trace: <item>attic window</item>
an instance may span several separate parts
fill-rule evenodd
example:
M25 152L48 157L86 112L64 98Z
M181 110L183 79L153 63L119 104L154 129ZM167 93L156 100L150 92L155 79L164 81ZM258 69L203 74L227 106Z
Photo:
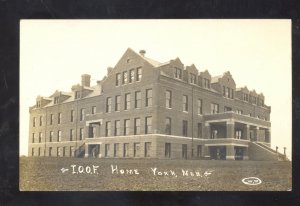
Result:
M41 101L36 101L36 107L39 107L37 108L41 107Z
M182 79L182 70L178 68L175 68L175 78Z
M77 99L81 98L81 96L80 91L76 91L75 94L75 99Z
M54 104L58 104L59 102L59 97L54 97Z
M127 63L129 63L131 60L132 59L127 59Z

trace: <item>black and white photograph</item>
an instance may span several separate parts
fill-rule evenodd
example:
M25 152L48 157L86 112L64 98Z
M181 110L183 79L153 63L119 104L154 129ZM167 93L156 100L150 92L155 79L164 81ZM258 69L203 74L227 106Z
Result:
M37 20L21 19L20 24L20 92L19 191L292 191L292 64L291 19L219 19L93 20Z

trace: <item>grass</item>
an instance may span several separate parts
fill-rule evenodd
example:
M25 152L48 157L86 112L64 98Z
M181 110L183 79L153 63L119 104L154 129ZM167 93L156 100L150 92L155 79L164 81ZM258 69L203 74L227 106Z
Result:
M145 160L141 159L99 159L87 158L83 159L75 158L57 158L45 157L41 158L27 157L20 157L20 190L23 191L123 191L284 191L291 190L292 180L291 162L275 161L228 161L206 160L163 160L149 159ZM247 177L257 177L263 182L258 185L246 185L241 180ZM118 166L118 175L116 171L112 175L112 164L114 169ZM61 168L70 169L63 173ZM151 168L157 168L154 174ZM93 170L93 166L100 166ZM75 173L73 174L72 164L74 168ZM121 174L123 169L125 174ZM185 175L187 170L188 176ZM80 172L84 169L83 173Z

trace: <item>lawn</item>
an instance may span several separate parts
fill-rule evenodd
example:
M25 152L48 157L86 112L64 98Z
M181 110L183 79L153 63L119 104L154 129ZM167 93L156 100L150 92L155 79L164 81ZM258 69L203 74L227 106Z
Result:
M77 158L54 158L45 157L41 158L27 157L20 157L20 190L23 191L121 191L225 191L284 191L291 190L292 180L291 162L277 161L235 161L201 160L163 160L149 159L145 160L141 159L99 159L87 158L83 159ZM255 177L261 179L261 184L254 185L244 184L241 180L248 177Z

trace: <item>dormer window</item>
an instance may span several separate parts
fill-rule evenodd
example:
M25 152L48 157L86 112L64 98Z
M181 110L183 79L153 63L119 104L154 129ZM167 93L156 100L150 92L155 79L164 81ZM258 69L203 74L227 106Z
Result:
M234 97L233 96L234 90L228 87L223 86L223 96L229 98L233 99Z
M77 99L81 98L81 92L80 91L76 91L75 94L75 99Z
M196 75L194 74L190 74L190 83L192 84L196 84Z
M182 70L178 68L175 68L175 78L182 79Z
M210 83L209 79L203 78L204 86L204 88L210 88Z
M244 102L245 101L249 101L249 97L247 93L246 95L244 92L243 97Z
M59 97L54 97L54 104L58 104L59 102Z

